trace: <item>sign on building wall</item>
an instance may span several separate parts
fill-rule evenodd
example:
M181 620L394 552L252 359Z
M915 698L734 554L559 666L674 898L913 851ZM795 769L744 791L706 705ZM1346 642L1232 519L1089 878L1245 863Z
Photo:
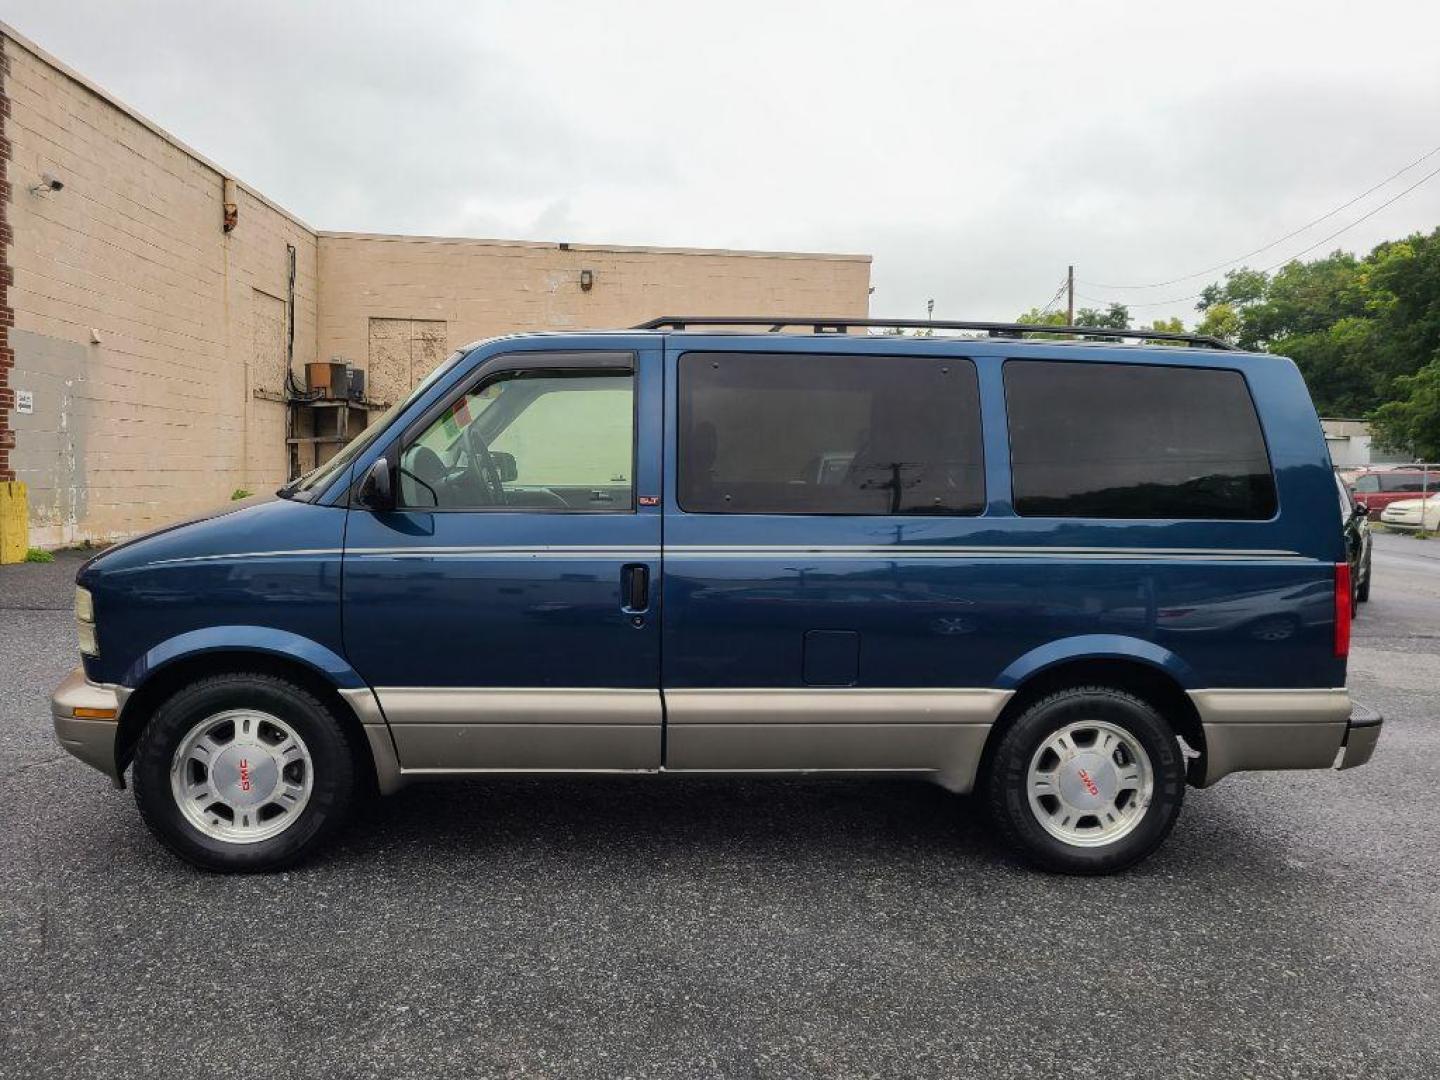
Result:
M18 414L28 415L33 414L34 408L34 402L33 391L27 390L17 389L15 393L15 412Z

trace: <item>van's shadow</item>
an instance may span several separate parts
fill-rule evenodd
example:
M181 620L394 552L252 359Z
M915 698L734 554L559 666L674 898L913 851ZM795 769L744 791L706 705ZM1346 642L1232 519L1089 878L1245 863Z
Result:
M538 858L561 861L579 859L639 866L707 858L774 863L898 862L964 872L1028 872L1028 867L997 838L977 798L956 796L928 782L894 779L563 776L559 777L490 776L461 780L424 780L364 805L338 843L314 862L333 871L361 865L423 863L434 859L481 863ZM1176 829L1159 851L1129 874L1205 874L1246 864L1253 875L1284 874L1281 851L1268 849L1228 801L1193 793Z
M876 779L754 779L705 777L597 776L543 777L492 776L461 780L420 781L363 807L331 861L364 860L402 849L420 854L493 856L539 848L552 855L568 853L593 857L616 853L664 859L718 849L763 848L770 859L791 848L791 854L869 850L878 847L964 851L984 863L1010 861L989 838L989 828L977 803L921 781Z

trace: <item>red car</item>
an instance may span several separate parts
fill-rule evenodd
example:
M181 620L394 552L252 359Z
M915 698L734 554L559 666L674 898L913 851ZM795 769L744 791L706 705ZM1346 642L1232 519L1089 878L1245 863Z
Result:
M1403 499L1419 498L1423 493L1440 491L1440 466L1431 465L1427 467L1405 466L1387 470L1372 470L1360 474L1351 485L1357 504L1368 508L1372 517L1377 517L1380 510L1390 503Z

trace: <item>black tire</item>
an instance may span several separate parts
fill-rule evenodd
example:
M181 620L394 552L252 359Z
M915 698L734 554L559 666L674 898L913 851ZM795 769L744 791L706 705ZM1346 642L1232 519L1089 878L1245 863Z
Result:
M1034 865L1049 872L1083 875L1107 874L1124 869L1147 857L1165 840L1179 816L1185 790L1186 766L1176 735L1164 718L1148 703L1119 689L1088 685L1061 691L1030 704L1001 735L981 778L984 803L993 822L1007 843ZM1151 800L1129 832L1102 846L1082 846L1062 840L1045 829L1030 804L1026 779L1032 759L1050 737L1072 722L1100 720L1123 730L1136 740L1149 759L1153 776Z
M1371 574L1371 564L1368 555L1363 567L1362 578L1356 590L1356 598L1359 603L1368 602L1370 596Z
M157 708L140 736L133 763L134 796L142 817L155 836L176 855L200 867L221 872L271 871L291 866L319 849L345 821L355 802L360 772L357 752L333 713L309 691L284 679L265 674L241 673L207 677L178 691ZM254 709L288 723L310 754L312 772L310 796L291 824L276 836L250 843L229 842L206 835L186 818L172 792L170 767L177 751L193 728L206 718L231 709Z

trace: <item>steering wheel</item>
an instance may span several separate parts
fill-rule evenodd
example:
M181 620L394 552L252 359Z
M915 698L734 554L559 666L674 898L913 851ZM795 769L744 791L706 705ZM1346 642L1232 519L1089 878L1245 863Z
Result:
M481 482L486 490L487 498L491 505L505 505L506 501L503 485L499 472L484 440L479 434L478 423L472 422L465 430L465 436L472 460L477 466Z

